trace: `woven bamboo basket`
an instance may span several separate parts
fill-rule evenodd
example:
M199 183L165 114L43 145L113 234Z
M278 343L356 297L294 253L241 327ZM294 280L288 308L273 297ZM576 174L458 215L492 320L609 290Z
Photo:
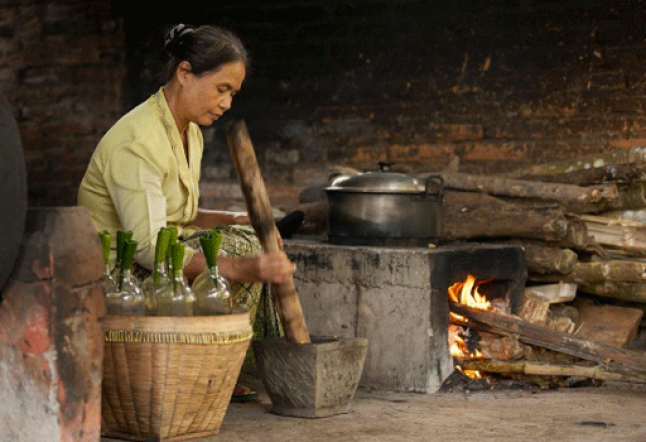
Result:
M229 315L186 317L160 317L107 315L104 321L105 339L102 392L102 432L104 436L137 441L179 441L216 434L220 428L252 336L248 311L238 311Z

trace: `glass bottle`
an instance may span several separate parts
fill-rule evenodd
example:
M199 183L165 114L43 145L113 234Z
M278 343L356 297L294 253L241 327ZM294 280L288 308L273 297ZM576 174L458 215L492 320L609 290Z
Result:
M123 256L122 256L120 276L115 293L106 294L106 304L109 313L115 314L132 315L145 315L145 297L142 290L132 276L130 268L138 242L127 239L124 244Z
M228 314L232 313L232 300L231 295L227 281L223 277L219 275L217 264L217 256L222 240L222 233L219 229L215 229L200 238L201 246L207 262L207 272L208 276L196 291L196 305L198 314L203 315Z
M196 299L195 295L183 273L183 260L185 249L185 244L177 242L171 245L172 250L173 288L171 296L158 298L158 308L157 312L158 316L192 316Z
M143 281L142 286L146 300L146 314L153 315L157 313L157 303L159 298L164 296L169 297L168 293L172 291L172 283L171 279L168 275L165 264L167 251L171 234L165 227L162 227L158 233L155 249L154 263L153 272Z
M102 253L104 264L104 275L102 280L102 284L105 292L110 292L115 290L116 284L116 280L113 276L111 272L110 263L110 254L111 236L106 230L102 230L104 231L99 232L99 236L102 248Z

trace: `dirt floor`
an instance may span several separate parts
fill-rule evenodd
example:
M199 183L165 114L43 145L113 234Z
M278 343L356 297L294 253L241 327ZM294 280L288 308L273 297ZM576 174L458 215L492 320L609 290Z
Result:
M259 384L252 385L260 390L259 400L245 404L230 404L218 435L191 440L198 442L237 442L346 441L351 442L390 441L550 441L594 442L619 441L646 442L646 385L608 384L593 387L547 389L507 388L490 391L469 391L461 389L432 394L421 394L358 390L349 413L326 418L308 419L279 416L270 412L271 403ZM116 442L116 439L103 438L101 442ZM247 384L254 384L253 379L247 379Z

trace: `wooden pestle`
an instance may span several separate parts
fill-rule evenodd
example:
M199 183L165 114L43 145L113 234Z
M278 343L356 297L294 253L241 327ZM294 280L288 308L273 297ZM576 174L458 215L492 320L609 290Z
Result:
M237 121L229 124L226 131L228 146L232 156L246 203L251 223L257 234L262 247L267 252L278 251L279 247L277 239L274 219L264 182L262 178L253 146L244 121ZM307 343L311 342L296 289L292 278L288 282L281 284L272 284L279 316L285 335L286 340L299 343Z

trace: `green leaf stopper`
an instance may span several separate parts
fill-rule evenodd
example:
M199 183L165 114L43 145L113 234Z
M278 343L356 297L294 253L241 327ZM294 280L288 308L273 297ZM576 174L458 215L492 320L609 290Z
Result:
M138 243L138 242L130 239L126 239L125 242L123 259L122 263L123 269L128 269L132 263L133 259Z
M164 228L170 232L170 236L169 241L171 241L173 243L177 241L178 237L178 228L175 226L166 226L168 227Z
M218 228L215 228L211 230L212 235L214 239L215 245L215 252L216 256L220 249L222 241L223 241L223 235L222 230Z
M162 227L158 233L156 246L155 251L155 263L159 263L165 259L169 243L169 239L172 233L166 228Z
M102 253L105 265L106 264L107 265L109 261L110 249L111 241L111 237L107 230L99 231L99 235L102 247Z
M177 243L178 233L177 227L173 226L169 226L165 229L169 231L169 235L167 244L166 255L168 271L170 276L172 277L172 271L173 267L172 262L172 248L173 244Z
M123 231L121 230L117 232L117 265L123 267L123 258L125 250L125 245L126 241L132 239L133 231Z
M159 264L163 262L167 256L167 252L169 243L169 239L171 234L169 230L163 227L158 231L157 241L155 249L155 264L153 268L153 283L158 286L159 282Z
M176 243L172 245L172 261L174 270L179 270L183 268L183 261L185 249L185 244L180 242L176 242Z
M216 257L215 259L216 253L214 247L215 244L213 235L207 234L200 237L200 241L202 248L208 267L211 268L216 265Z

